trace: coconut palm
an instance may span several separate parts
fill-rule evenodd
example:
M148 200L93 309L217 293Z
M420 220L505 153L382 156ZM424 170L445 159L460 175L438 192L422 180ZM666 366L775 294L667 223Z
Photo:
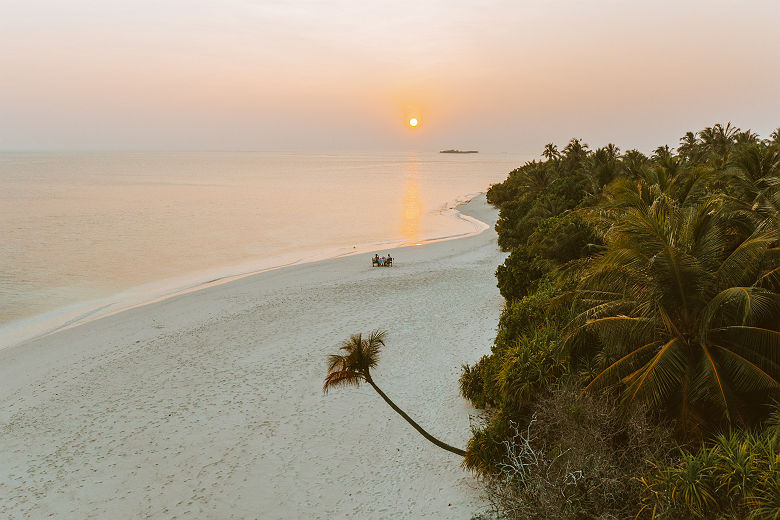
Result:
M734 134L734 143L738 145L758 144L760 141L759 135L755 133L748 129L744 131L739 131Z
M544 150L541 155L546 158L548 161L552 161L556 159L560 158L560 153L556 145L552 143L548 143L544 148Z
M648 163L648 159L644 154L634 149L630 149L622 156L622 164L626 177L630 179L635 179L641 176L641 169Z
M589 148L587 144L583 144L581 139L576 138L572 138L563 150L562 155L564 156L569 168L576 168L585 160L589 152Z
M700 154L701 145L696 135L693 132L689 131L680 140L680 144L677 149L678 155L684 159L692 162L697 159Z
M547 164L541 163L525 168L522 173L518 177L518 185L522 192L521 198L534 198L544 191L555 178L554 169Z
M720 122L711 127L707 127L698 133L704 145L710 147L713 152L720 154L726 153L729 147L735 142L736 136L740 133L740 129L728 122L725 127Z
M770 134L770 139L775 145L780 144L780 128L779 128L775 130Z
M328 358L328 368L322 391L326 393L332 388L340 386L359 386L361 382L366 382L399 414L421 434L432 443L441 448L461 456L465 456L465 451L449 445L435 438L427 432L413 420L402 410L376 385L371 376L370 369L377 365L381 350L385 345L386 331L374 330L365 338L360 334L354 334L347 340L342 343L340 349L345 353L341 354L331 354Z
M777 228L759 224L749 236L734 236L722 198L715 196L684 205L661 191L651 200L639 196L617 218L604 237L605 251L593 259L581 283L580 296L585 309L570 323L566 343L574 356L594 357L593 348L599 345L604 363L600 372L587 384L586 391L607 387L617 388L625 405L641 402L679 417L684 431L693 432L721 422L748 422L758 407L780 391L780 300L776 292L759 286L767 268L777 268Z
M761 143L753 143L742 147L738 150L732 162L734 167L727 179L730 184L729 200L734 203L736 207L753 214L753 218L777 220L780 212L780 149Z

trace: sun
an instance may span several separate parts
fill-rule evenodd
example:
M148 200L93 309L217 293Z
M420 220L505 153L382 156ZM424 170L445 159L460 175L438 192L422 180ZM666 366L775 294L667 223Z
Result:
M417 119L415 118L411 118L409 121L409 125L412 127L414 127L418 126L419 123Z

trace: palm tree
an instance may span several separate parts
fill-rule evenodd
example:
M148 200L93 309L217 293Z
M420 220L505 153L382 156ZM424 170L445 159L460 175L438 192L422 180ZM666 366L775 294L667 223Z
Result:
M590 193L597 193L617 175L620 169L619 156L619 148L610 143L605 147L598 149L588 157L587 177L590 182Z
M519 178L519 186L523 192L521 196L526 198L531 197L535 198L545 190L555 177L554 170L544 163L541 163L536 165L525 168Z
M342 343L340 348L345 354L331 354L328 358L328 369L323 388L324 393L337 386L359 386L361 382L366 382L401 416L429 441L441 448L461 456L465 456L465 451L449 445L435 438L423 429L402 410L376 385L371 376L370 369L377 365L381 348L385 346L386 331L373 330L365 340L361 334L354 334L347 340Z
M673 155L671 149L667 144L662 146L658 146L654 151L652 157L655 160L659 162L663 162L671 159Z
M751 143L739 148L731 164L735 167L727 179L731 186L729 198L738 207L742 207L757 217L778 221L780 210L780 149L763 143Z
M758 225L750 235L734 237L723 199L717 195L684 205L665 193L655 191L654 198L637 197L617 218L604 237L606 249L592 260L579 291L584 309L570 324L565 344L575 358L595 358L594 347L603 363L599 373L588 383L585 392L607 387L617 389L625 405L640 402L679 417L684 432L700 431L722 422L747 422L761 414L758 408L780 394L780 299L775 291L759 286L767 268L776 268L778 232L772 225Z
M697 135L690 131L685 133L684 137L680 139L680 144L677 150L678 154L684 159L690 162L694 162L698 160L701 153L701 144L696 136Z
M707 127L697 134L701 140L704 149L708 151L711 157L711 161L721 165L727 163L728 154L733 145L740 130L739 128L732 126L729 121L725 127L721 123L716 124L712 127Z
M644 154L634 149L630 149L622 156L622 165L626 176L630 179L635 179L641 176L641 169L648 163L648 159Z
M549 161L551 161L559 158L560 154L556 145L552 143L548 143L544 148L542 155Z
M734 138L734 143L738 145L756 144L760 142L759 135L755 133L748 129L749 130L743 131L739 131L735 133Z
M770 134L770 141L776 144L780 144L780 128L779 128L775 130Z
M579 167L589 153L589 148L587 144L583 144L580 138L572 138L563 150L563 154L568 164L568 168L573 169Z

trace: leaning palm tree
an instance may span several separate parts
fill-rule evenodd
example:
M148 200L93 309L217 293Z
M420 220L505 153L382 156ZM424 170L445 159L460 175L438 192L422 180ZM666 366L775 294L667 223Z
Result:
M386 331L374 330L364 339L361 334L354 334L341 344L340 350L345 352L341 354L331 354L328 358L328 369L323 388L323 392L327 393L332 388L339 386L359 386L361 382L366 382L399 414L421 434L432 443L441 448L461 456L465 456L465 451L449 445L435 438L421 427L402 410L376 385L371 376L370 369L377 365L381 349L385 344Z

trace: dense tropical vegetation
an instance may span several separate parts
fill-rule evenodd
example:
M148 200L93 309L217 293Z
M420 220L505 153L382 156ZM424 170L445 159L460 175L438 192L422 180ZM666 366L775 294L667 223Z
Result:
M508 518L780 518L780 305L780 129L764 140L752 132L721 124L684 135L675 151L664 145L648 156L632 149L622 154L614 144L594 150L575 138L561 150L551 144L544 147L543 160L527 163L489 190L487 199L501 210L497 226L499 245L510 254L496 272L499 290L506 300L492 352L472 366L464 366L460 392L477 406L487 408L485 424L475 429L464 459L465 466L485 477L495 517Z

